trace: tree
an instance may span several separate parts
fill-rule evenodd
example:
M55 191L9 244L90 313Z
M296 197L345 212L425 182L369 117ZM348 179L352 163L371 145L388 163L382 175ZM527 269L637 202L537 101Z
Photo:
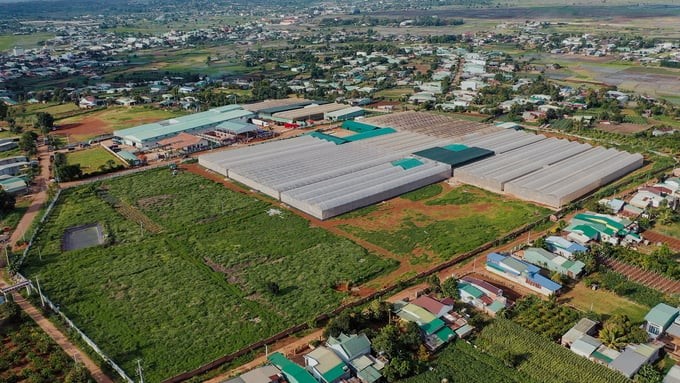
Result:
M82 364L78 363L68 372L64 378L64 383L86 383L91 382L87 371Z
M9 113L9 109L7 105L3 102L0 102L0 120L2 120L6 119Z
M6 214L13 210L15 206L16 200L14 196L8 193L4 189L0 189L0 215L4 216Z
M458 296L458 282L456 278L452 277L445 279L444 281L441 285L441 289L442 293L445 297L449 297L454 298Z
M594 272L598 269L598 265L597 258L590 252L578 252L574 254L574 259L582 262L585 264L584 271L584 275L588 275Z
M82 177L83 173L80 164L73 164L71 165L63 165L55 168L56 177L60 182L71 181Z
M400 349L404 350L409 349L413 350L422 343L421 338L421 334L419 326L414 322L408 322L405 327L404 330L399 339L399 343Z
M599 335L600 339L606 346L617 349L621 349L630 343L641 343L647 341L648 337L646 331L637 326L625 315L616 314L611 317L604 325Z
M336 337L341 334L339 333L348 332L352 329L353 319L348 311L343 311L338 315L332 318L328 323L324 331L324 334L326 337L331 336Z
M401 334L397 326L390 324L381 329L377 336L373 340L373 348L379 352L383 352L389 356L393 357L398 354L399 348L399 338Z
M19 146L22 151L29 155L33 155L37 153L37 149L35 141L38 136L33 132L24 132L21 136L19 142Z
M427 282L429 287L431 291L436 292L441 292L441 289L440 280L437 274L436 273L427 277Z
M108 169L114 169L115 165L116 165L114 160L110 159L106 161L106 165Z
M36 115L36 121L35 125L41 132L44 135L48 134L52 129L54 125L54 117L50 114L46 112L38 112Z
M266 287L267 291L272 294L274 295L278 295L280 291L280 287L279 286L276 282L270 281L271 282L267 282Z
M650 364L644 364L637 373L634 378L634 383L661 383L664 377L661 372L660 372Z

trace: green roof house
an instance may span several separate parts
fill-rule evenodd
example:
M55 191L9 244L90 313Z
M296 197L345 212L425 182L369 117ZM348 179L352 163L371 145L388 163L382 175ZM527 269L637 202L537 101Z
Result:
M585 265L583 262L577 260L573 261L559 255L550 252L544 249L531 247L525 250L524 253L524 259L533 264L572 278L578 278L583 272Z
M365 383L374 383L382 378L380 371L384 367L384 363L374 358L371 354L371 342L365 334L354 334L349 336L342 333L337 337L329 337L326 345L333 351L346 363L347 363L359 379Z
M668 305L664 303L659 303L649 311L645 317L646 322L645 325L645 329L650 336L655 339L662 335L680 315L680 309Z
M283 354L277 352L268 356L269 362L281 370L283 374L290 383L317 383L316 379L306 370L302 367L285 358Z
M342 361L338 355L330 349L324 346L320 346L304 356L305 363L307 368L318 381L324 383L335 383L350 377L350 371L348 366Z
M631 232L628 228L632 222L613 216L602 214L588 212L575 215L570 224L565 230L570 232L569 239L573 240L582 244L589 240L599 240L594 236L598 236L600 240L616 245L618 245L621 238L625 238Z

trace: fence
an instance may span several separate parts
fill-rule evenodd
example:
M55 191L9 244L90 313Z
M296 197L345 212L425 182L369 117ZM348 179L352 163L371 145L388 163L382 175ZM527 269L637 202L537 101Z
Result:
M20 259L17 264L16 270L19 270L32 246L35 239L41 230L44 223L56 204L61 194L61 189L59 189L43 215L38 223L31 236L29 240L28 244L23 253Z
M484 252L505 242L511 240L541 224L546 222L551 218L547 216L532 223L523 226L507 234L503 237L487 243L473 250L460 255L453 259L416 275L398 283L386 287L367 296L341 306L330 312L322 314L313 319L313 322L317 323L325 321L337 315L346 310L362 305L371 301L382 297L404 286L410 285L424 278ZM178 383L205 373L222 365L232 361L251 352L285 338L296 333L309 328L309 324L305 323L294 326L263 340L254 343L239 350L208 363L194 370L186 372L165 380L161 383Z
M97 354L101 357L103 361L109 365L125 382L134 383L134 382L125 372L122 368L121 368L100 349L95 342L90 339L84 332L77 327L73 321L60 311L59 306L54 304L48 297L41 293L41 291L35 288L31 282L30 286L32 290L38 293L42 301L54 312L59 315L64 322L79 335L82 340Z
M60 311L59 306L55 305L52 301L39 290L34 287L33 283L21 274L17 273L20 279L29 282L28 287L39 294L41 299L51 310L59 315L68 325L72 329L80 336L82 340L112 368L125 382L134 383L134 381L112 360L98 347L96 343L89 338L84 332L77 327L73 321ZM35 239L42 229L44 223L56 205L61 195L61 189L59 189L35 228L27 246L17 264L17 270L22 265L30 250Z

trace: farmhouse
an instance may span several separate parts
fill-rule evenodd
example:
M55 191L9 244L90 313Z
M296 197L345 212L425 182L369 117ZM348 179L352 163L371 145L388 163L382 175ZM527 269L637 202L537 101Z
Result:
M549 295L558 294L563 286L545 277L540 274L540 268L531 264L522 261L516 258L495 253L487 254L486 269L509 280L513 281L536 292L545 295Z
M396 306L396 313L400 319L409 322L415 322L419 327L426 347L431 350L436 350L455 338L456 334L451 325L447 325L445 321L440 319L449 315L452 307L427 296L428 299L424 299L420 300L420 306L415 301L411 303L399 302ZM448 313L440 315L433 314L433 311L439 313L443 312L444 308L449 309ZM422 305L429 307L429 309L421 306Z
M503 290L485 281L467 276L460 279L458 286L459 293L462 302L469 304L493 317L501 310L508 307L509 303L506 297L503 296Z
M643 365L654 362L659 359L661 349L663 348L663 344L657 343L650 343L648 344L634 344L628 345L624 351L609 364L610 368L618 371L626 377L631 378L638 372Z
M330 336L325 344L338 355L344 362L348 364L353 373L364 383L373 383L383 378L380 372L385 366L385 361L374 358L371 354L371 342L365 334L354 334L349 336L341 333L337 338Z
M572 278L578 278L583 272L585 265L583 262L577 260L573 261L561 256L540 248L532 247L524 250L524 260L533 264Z
M645 319L645 329L652 339L656 339L669 329L673 325L675 320L679 317L680 313L679 309L668 305L664 303L659 303L646 314Z
M268 356L267 358L269 362L280 370L288 382L293 383L318 383L316 379L306 370L288 359L282 354L279 351Z
M317 380L319 383L335 383L350 377L350 371L348 366L330 349L324 346L320 346L304 356L305 363L307 368Z
M588 248L584 246L574 242L568 240L558 236L548 236L545 240L545 244L551 252L558 254L572 260L576 253L584 253L588 251Z
M218 125L227 121L238 120L245 120L253 116L252 113L243 109L238 105L228 105L198 113L126 129L114 131L114 137L122 143L126 145L134 146L141 149L145 149L156 147L161 140L173 137L181 133L198 133L210 130Z
M602 241L617 245L622 241L625 243L635 242L639 242L643 239L632 230L633 224L631 221L613 216L602 214L588 212L584 213L580 213L574 216L565 231L569 232L568 239L572 240L581 244L585 244L591 241Z

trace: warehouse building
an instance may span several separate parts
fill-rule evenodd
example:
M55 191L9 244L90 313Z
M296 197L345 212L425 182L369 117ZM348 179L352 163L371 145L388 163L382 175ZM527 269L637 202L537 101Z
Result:
M255 115L251 112L243 109L238 105L227 105L202 112L148 124L126 129L114 131L114 138L126 145L133 146L142 149L149 149L157 146L159 141L164 139L173 137L181 133L201 133L214 128L228 121L240 121L244 122Z
M351 120L357 117L363 116L365 112L363 108L355 106L347 108L331 112L325 113L324 119L330 121L340 121Z
M294 123L312 121L319 121L324 120L326 113L338 111L347 108L347 106L343 104L333 103L318 105L313 104L302 108L278 112L271 115L271 120L282 123Z

